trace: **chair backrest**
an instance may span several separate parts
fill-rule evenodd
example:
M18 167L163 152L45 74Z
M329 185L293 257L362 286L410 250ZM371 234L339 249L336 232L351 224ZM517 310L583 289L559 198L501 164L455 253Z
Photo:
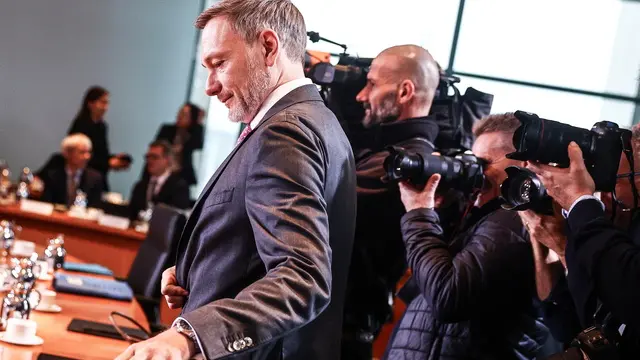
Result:
M140 248L136 256L128 274L127 281L135 294L144 296L150 298L160 298L160 284L162 272L169 267L174 265L176 248L184 226L186 222L186 217L181 210L162 204L157 204L154 208L147 235Z

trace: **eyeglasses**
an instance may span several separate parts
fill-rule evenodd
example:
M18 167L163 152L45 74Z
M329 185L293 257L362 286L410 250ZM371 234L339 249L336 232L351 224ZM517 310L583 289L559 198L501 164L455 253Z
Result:
M162 157L156 154L146 154L145 157L146 160L157 160L161 158Z
M113 311L109 316L109 320L116 330L124 340L131 343L135 343L149 339L152 335L139 323L130 317L119 312ZM115 317L120 317L126 320L138 328L136 329L121 327L116 321Z

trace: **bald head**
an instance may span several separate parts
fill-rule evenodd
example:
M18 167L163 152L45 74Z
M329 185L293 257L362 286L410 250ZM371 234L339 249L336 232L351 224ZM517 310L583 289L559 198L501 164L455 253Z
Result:
M389 48L380 53L372 62L371 67L367 75L368 84L357 96L357 100L363 103L366 113L362 123L366 127L412 118L428 116L439 83L440 73L438 65L429 52L423 48L415 45L403 45Z
M402 45L389 48L381 52L374 61L380 68L381 72L385 73L390 79L401 80L407 79L413 82L418 92L429 92L434 94L439 83L440 73L438 64L427 50L417 45Z

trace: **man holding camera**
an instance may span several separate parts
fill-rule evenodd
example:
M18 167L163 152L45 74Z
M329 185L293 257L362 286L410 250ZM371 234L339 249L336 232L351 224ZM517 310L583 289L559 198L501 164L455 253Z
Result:
M394 331L394 336L387 350L386 359L486 359L534 359L548 334L536 321L532 301L535 290L531 247L521 221L516 212L510 212L500 208L500 185L506 178L505 170L509 165L524 166L523 162L508 159L505 155L515 150L512 143L513 133L521 123L511 114L488 116L473 127L476 140L473 146L474 154L485 161L484 174L486 179L477 201L478 207L463 222L454 239L444 239L436 210L436 190L441 178L439 174L433 175L422 189L405 181L399 184L402 201L407 211L401 221L403 238L407 252L407 260L421 293L411 303Z
M343 330L342 359L372 359L372 342L390 316L393 296L398 282L406 270L404 246L402 242L399 221L404 212L396 185L382 180L385 175L384 160L389 155L388 146L397 146L420 153L431 153L434 149L433 144L438 132L438 125L428 117L439 81L439 71L436 63L427 50L415 45L394 46L383 51L373 60L367 76L367 84L357 96L356 100L362 103L366 111L363 125L366 130L359 136L363 141L354 146L357 176L357 214L355 239L349 276Z
M537 174L547 189L548 194L552 197L566 210L567 224L567 236L557 235L538 239L561 256L566 255L568 286L583 327L591 326L594 322L594 314L600 302L604 313L610 311L612 316L608 323L617 324L613 332L605 335L614 336L614 341L619 340L619 352L622 359L632 358L640 353L640 288L638 284L640 276L640 225L637 213L640 183L640 177L637 171L640 160L640 125L633 129L631 148L621 155L615 190L617 201L611 203L610 211L616 206L618 215L615 225L608 217L604 203L594 196L595 184L586 166L580 147L573 142L568 149L570 168L561 168L532 163L527 166ZM619 324L626 324L620 336Z

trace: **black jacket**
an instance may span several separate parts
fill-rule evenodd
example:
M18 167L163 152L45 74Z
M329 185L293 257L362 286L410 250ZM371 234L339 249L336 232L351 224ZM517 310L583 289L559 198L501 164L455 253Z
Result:
M231 356L235 359L305 359L334 360L339 358L344 297L355 225L356 201L355 165L348 141L338 121L325 105L315 85L304 85L292 91L276 103L247 137L236 146L206 185L188 220L179 243L176 270L178 284L189 292L182 315L194 328L208 360Z
M406 270L405 251L400 228L400 219L405 211L400 199L400 193L396 182L388 182L381 180L385 175L383 164L390 152L385 147L394 145L414 153L431 154L434 149L432 144L438 133L438 127L432 118L416 118L383 125L358 134L357 139L353 143L356 164L357 184L357 209L356 230L345 307L345 325L352 330L356 328L375 332L387 319L391 312L389 301L389 294L394 294L396 285ZM363 325L370 324L371 329L362 329ZM373 319L375 323L369 323Z
M636 358L640 350L640 217L635 215L629 234L617 228L606 217L601 205L597 200L583 200L574 207L568 218L569 235L566 252L566 259L568 271L568 284L576 306L578 315L584 328L593 324L593 316L599 299L605 309L611 312L615 320L626 325L621 348L623 359Z
M162 203L180 209L186 209L190 207L189 188L185 181L177 173L172 173L164 183L160 190L152 199L152 204ZM137 219L140 211L147 208L147 191L150 179L145 177L136 183L132 192L129 204L129 218L133 220Z
M180 159L181 166L180 173L181 177L190 185L196 184L197 180L193 164L193 152L198 149L202 149L204 136L203 135L203 126L198 124L197 124L190 128L186 137L183 141ZM166 124L161 127L156 136L156 140L165 140L171 144L175 144L178 129L176 125Z
M385 355L385 359L534 359L549 332L537 322L532 300L535 295L534 267L531 246L517 213L499 209L499 203L494 201L475 211L461 232L448 245L441 237L442 232L436 212L428 209L419 209L408 212L402 219L403 238L407 249L407 260L421 294L409 304L404 315L397 325Z
M44 190L40 200L47 202L68 205L67 188L67 174L64 166L65 162L61 155L57 154L52 156L47 163L36 175L44 182ZM101 197L104 190L103 183L103 179L100 173L90 168L83 170L78 188L87 194L88 207L100 207L101 203Z

